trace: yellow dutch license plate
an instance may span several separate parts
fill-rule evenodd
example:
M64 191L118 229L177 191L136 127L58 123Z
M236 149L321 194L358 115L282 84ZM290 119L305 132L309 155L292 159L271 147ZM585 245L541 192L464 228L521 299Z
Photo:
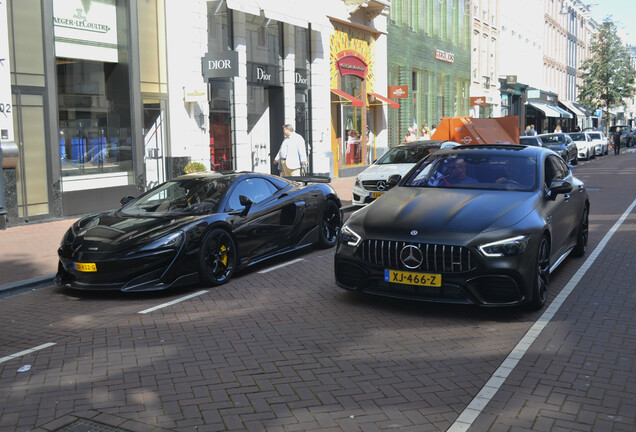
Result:
M370 192L370 198L374 198L373 199L377 198L383 194L385 192Z
M81 263L76 262L74 263L74 267L77 271L84 272L96 272L97 268L95 263Z
M391 270L386 269L384 279L386 282L410 285L424 286L441 287L442 283L442 278L441 274L420 273Z

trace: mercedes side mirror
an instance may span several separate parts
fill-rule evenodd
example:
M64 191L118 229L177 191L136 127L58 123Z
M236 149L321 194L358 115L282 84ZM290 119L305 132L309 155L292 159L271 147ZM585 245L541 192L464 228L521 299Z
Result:
M397 174L396 174L389 176L388 180L387 185L388 183L389 188L395 187L400 181L402 179L401 175Z
M558 194L566 194L572 191L572 184L565 180L553 180L550 186L548 193L548 197L551 199L555 199Z

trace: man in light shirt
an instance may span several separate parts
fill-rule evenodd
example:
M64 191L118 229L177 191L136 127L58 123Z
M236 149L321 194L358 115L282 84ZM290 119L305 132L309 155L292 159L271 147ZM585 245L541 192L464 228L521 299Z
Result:
M294 131L294 127L290 124L286 124L283 128L285 138L282 143L279 151L274 161L280 167L282 167L282 176L300 176L301 167L308 165L305 147L305 142L302 136L301 136Z

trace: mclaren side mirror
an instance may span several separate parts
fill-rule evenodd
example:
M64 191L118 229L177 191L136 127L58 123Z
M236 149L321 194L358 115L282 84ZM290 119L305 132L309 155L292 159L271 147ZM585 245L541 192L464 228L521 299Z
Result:
M135 199L135 197L131 196L125 196L127 197L123 197L120 201L120 204L123 206L127 204Z
M249 211L249 210L253 204L253 201L248 197L244 195L239 195L239 202L244 208L242 212L241 211L241 216L246 216Z

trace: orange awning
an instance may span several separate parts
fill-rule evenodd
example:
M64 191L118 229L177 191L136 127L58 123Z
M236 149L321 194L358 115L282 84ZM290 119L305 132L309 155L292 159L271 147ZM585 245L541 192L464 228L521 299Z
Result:
M372 96L386 104L387 104L392 108L399 108L400 104L386 97L376 93L371 93L371 92L367 95ZM376 104L371 104L374 105L378 105Z
M338 89L331 89L331 92L351 103L353 107L361 107L363 106L363 102L359 99Z

